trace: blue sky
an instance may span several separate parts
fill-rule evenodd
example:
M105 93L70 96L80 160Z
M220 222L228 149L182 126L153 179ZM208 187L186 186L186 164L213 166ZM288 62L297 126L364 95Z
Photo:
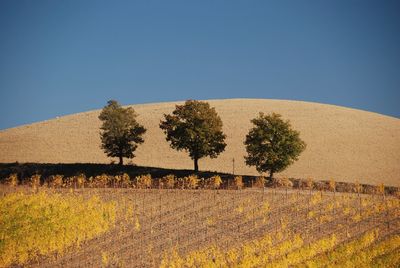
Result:
M284 1L82 1L1 0L0 8L0 129L52 118L62 115L102 108L110 98L128 104L194 99L235 98L266 98L304 100L346 106L400 117L400 2L380 0Z

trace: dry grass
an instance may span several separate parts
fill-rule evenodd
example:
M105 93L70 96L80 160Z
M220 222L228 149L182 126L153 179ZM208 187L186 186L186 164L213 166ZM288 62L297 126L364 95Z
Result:
M293 126L301 132L301 136L307 143L307 149L301 156L299 161L278 176L287 177L312 177L317 179L367 183L400 186L400 119L369 112L322 104L294 101L250 99L234 99L230 100L213 100L208 102L216 108L223 121L228 145L225 152L216 159L203 159L199 161L200 169L232 173L232 159L235 158L235 174L257 175L255 168L247 167L242 159L245 154L243 142L245 135L251 126L250 119L256 116L259 111L279 113L291 121ZM96 110L0 131L0 162L74 163L78 162L109 163L110 159L106 157L100 148L98 110ZM133 162L138 165L183 169L192 168L193 164L187 154L171 149L166 141L163 133L158 126L163 114L171 112L177 103L155 103L157 104L134 105L135 110L139 113L138 119L148 130L145 136L145 143L139 147Z

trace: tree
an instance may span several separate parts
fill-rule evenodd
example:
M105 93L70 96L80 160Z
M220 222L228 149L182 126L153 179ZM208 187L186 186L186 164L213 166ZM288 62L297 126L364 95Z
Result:
M250 166L256 166L257 171L261 173L268 171L270 179L272 179L275 172L281 172L294 162L298 160L299 155L305 150L306 146L305 142L300 139L298 131L292 129L289 121L283 121L280 114L273 113L267 116L260 112L259 117L255 118L251 121L255 126L249 130L244 143L246 147L247 155L245 159L246 164Z
M204 157L208 156L215 159L220 153L224 151L226 144L224 141L226 136L222 131L222 122L215 109L210 107L209 103L193 100L187 100L184 105L176 105L176 107L172 114L164 114L165 120L160 122L160 127L166 135L166 140L170 142L170 146L179 151L184 150L190 153L188 154L194 162L194 170L198 172L198 160Z
M101 130L100 134L101 138L101 147L109 157L119 157L119 165L123 165L123 157L130 158L134 157L134 151L137 149L138 145L144 142L142 136L146 131L146 129L136 121L137 115L132 107L124 108L115 100L110 100L100 113L99 118L102 122Z

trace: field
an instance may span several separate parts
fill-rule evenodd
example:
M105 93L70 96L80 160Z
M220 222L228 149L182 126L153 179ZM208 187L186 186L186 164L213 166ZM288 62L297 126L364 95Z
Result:
M303 178L312 177L318 180L328 180L333 179L337 181L352 182L358 181L375 185L381 183L387 185L400 186L400 119L369 112L330 105L297 101L254 99L232 99L228 100L209 100L210 104L215 107L223 122L223 129L227 136L227 149L216 159L202 158L199 163L200 170L233 173L233 159L235 159L234 174L258 175L255 168L246 166L243 159L245 152L243 143L245 135L251 126L250 119L254 118L261 111L267 113L274 112L282 114L283 118L290 120L294 128L300 131L301 137L307 144L307 148L296 163L276 176ZM107 158L100 148L99 127L100 127L99 110L65 116L50 120L0 131L0 163L26 162L35 163L110 163L113 159ZM159 126L160 121L164 113L170 113L178 102L135 105L133 106L139 115L138 121L148 129L144 137L145 141L138 149L134 159L126 162L133 163L139 166L158 167L169 169L193 169L193 163L185 152L178 152L170 148Z
M282 188L245 188L240 190L214 189L168 189L102 188L61 188L18 186L1 186L2 200L16 192L24 192L29 196L36 196L45 193L49 196L57 195L67 199L88 200L96 196L102 204L113 204L115 212L115 221L108 231L82 241L77 245L72 245L59 252L45 255L24 264L29 267L181 267L185 266L232 267L285 267L292 265L319 267L323 264L334 266L347 267L375 266L379 264L388 267L395 267L400 264L399 256L400 244L400 200L393 196L386 196L382 192L373 194L339 193L331 191L301 190Z
M164 113L171 113L176 103L162 103L133 106L139 114L138 119L148 130L145 136L145 143L138 148L135 158L122 166L112 164L100 149L98 110L61 117L50 120L0 131L0 267L400 267L400 120L378 114L329 105L295 101L238 99L209 101L221 116L227 136L227 148L217 159L200 159L200 172L193 175L192 162L184 152L177 152L171 149L158 125ZM243 141L250 126L250 121L259 111L280 113L298 130L308 146L298 161L269 182L252 168L245 166L243 159L245 153Z

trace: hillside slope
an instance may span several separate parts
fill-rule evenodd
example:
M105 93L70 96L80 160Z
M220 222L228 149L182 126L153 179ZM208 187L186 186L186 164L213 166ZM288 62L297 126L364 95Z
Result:
M282 114L284 118L290 120L294 128L301 132L301 137L307 142L307 149L301 156L299 161L277 176L304 177L312 177L316 179L334 179L340 181L358 181L371 184L382 183L396 186L400 186L400 119L364 111L329 105L296 101L253 99L231 99L227 100L209 100L210 104L216 108L224 123L224 131L227 135L227 150L216 159L200 159L199 164L201 170L232 172L232 159L235 158L235 174L257 175L255 168L246 166L243 159L245 152L243 142L246 134L251 126L250 119L258 115L259 110L267 113L274 112ZM0 131L0 163L13 162L72 163L79 162L108 163L112 160L107 158L100 148L99 128L101 122L97 119L100 110L65 116L50 120ZM133 105L139 115L138 119L148 130L145 136L145 143L138 148L136 156L131 162L141 165L170 168L191 169L193 164L187 154L171 149L158 125L164 113L170 113L178 102Z

